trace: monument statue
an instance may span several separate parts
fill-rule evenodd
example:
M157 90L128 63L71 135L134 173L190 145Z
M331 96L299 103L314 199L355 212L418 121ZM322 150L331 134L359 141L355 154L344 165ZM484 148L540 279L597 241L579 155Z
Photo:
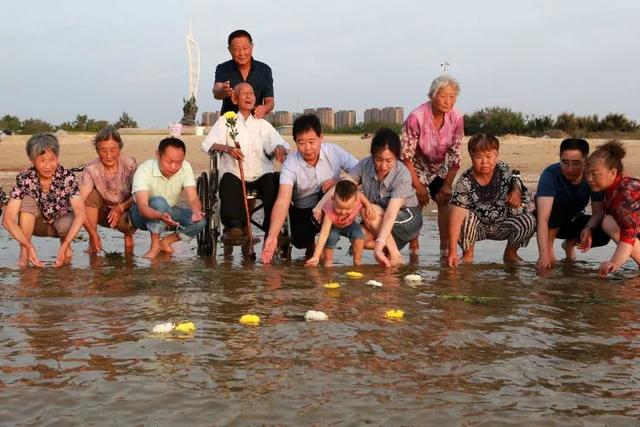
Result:
M196 102L196 98L193 94L189 99L183 98L184 105L183 106L183 116L180 122L183 126L196 126L196 116L198 109Z

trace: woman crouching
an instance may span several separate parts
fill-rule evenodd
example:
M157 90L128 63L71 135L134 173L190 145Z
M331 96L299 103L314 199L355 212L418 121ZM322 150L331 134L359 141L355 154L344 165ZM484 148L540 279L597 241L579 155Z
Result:
M19 262L19 266L27 266L29 262L38 267L45 265L38 258L35 247L31 243L32 235L46 237L59 237L61 243L54 266L60 266L72 257L71 243L82 226L85 217L83 201L80 197L78 185L73 172L62 167L59 163L59 143L54 135L44 133L34 135L27 141L26 152L33 166L19 173L16 178L16 185L11 192L3 219L3 226L21 246Z
M505 261L512 262L521 260L516 251L522 246L526 246L536 229L536 218L526 209L530 199L529 193L505 162L498 161L499 149L499 140L491 135L479 134L469 138L468 149L473 166L463 173L456 183L451 203L453 207L451 212L448 266L458 265L457 244L461 246L464 260L470 262L473 258L474 246L477 241L488 239L493 240L507 240L504 256Z
M604 205L605 216L602 222L602 229L617 243L617 247L610 261L601 263L599 273L603 277L618 270L630 257L640 266L640 243L638 239L640 235L640 180L623 175L623 167L622 160L627 153L620 142L612 141L597 148L587 159L586 176L588 184L593 191L602 191L604 195Z

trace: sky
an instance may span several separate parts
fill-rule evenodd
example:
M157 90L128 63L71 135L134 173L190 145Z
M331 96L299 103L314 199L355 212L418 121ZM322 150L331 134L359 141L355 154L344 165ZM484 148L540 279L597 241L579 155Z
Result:
M450 62L448 72L462 84L457 106L464 114L497 105L534 115L574 112L581 115L620 112L640 122L640 23L640 4L637 0L583 1L566 0L400 1L286 1L282 0L229 2L197 0L12 1L2 0L0 19L0 115L41 118L55 124L86 114L93 118L114 121L126 110L142 127L165 127L181 118L182 99L188 95L188 68L185 38L191 18L193 35L200 45L201 67L198 97L199 112L219 110L221 103L211 96L215 66L229 59L226 36L238 27L248 30L254 38L254 57L272 66L277 110L301 111L305 108L328 106L336 110L355 109L361 121L365 108L403 105L406 114L425 101L430 82L442 72L441 63Z

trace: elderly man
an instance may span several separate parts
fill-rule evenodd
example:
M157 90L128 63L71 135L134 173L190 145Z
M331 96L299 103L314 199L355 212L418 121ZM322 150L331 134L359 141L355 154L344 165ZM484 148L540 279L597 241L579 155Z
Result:
M277 194L277 190L273 158L282 163L286 157L288 144L267 120L255 118L252 114L256 99L253 88L247 83L239 83L234 89L232 101L239 109L235 127L238 133L235 139L241 148L236 148L227 120L223 115L215 124L201 146L205 152L221 152L220 174L221 220L225 228L225 237L230 238L242 237L246 219L238 162L243 162L244 173L247 191L255 190L259 193L263 203L264 215L263 227L266 232L270 223L271 213Z
M244 82L248 83L254 88L256 99L256 106L253 112L255 118L259 119L263 118L272 111L275 105L272 74L271 69L268 65L254 59L252 55L253 49L252 36L246 30L235 30L228 37L228 49L233 59L220 64L216 67L213 91L214 98L223 101L221 110L221 114L230 111L238 112L237 106L232 102L233 90L237 84Z
M320 228L313 218L313 209L326 191L332 187L340 177L341 171L348 172L358 163L357 159L339 146L329 143L324 143L320 120L314 115L306 114L297 118L293 125L293 137L296 144L297 152L290 155L283 165L280 177L280 186L277 199L275 203L268 234L263 247L262 258L263 263L270 263L277 245L278 234L289 212L293 246L306 249L306 258L312 257L315 244L315 237Z
M171 245L179 240L189 241L205 228L206 224L196 189L196 184L191 165L185 160L186 148L184 142L179 139L170 137L162 140L156 152L157 158L148 160L142 163L136 171L133 178L132 191L135 202L131 209L132 222L136 228L149 231L151 235L151 245L149 250L143 257L152 259L162 251L169 253L174 252ZM183 190L190 208L176 206ZM176 231L161 239L161 235L168 228Z

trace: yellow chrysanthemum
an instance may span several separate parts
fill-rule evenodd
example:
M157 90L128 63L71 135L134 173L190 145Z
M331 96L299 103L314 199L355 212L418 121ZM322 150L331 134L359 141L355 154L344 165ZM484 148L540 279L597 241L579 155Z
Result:
M231 111L226 111L228 112L224 113L223 117L228 120L231 119L235 119L237 116L235 112Z
M385 313L385 318L392 320L397 320L402 319L404 315L404 311L399 309L390 309L392 310L387 310Z
M324 284L323 287L329 289L335 289L340 288L341 285L339 283L335 282L329 282L331 283Z
M240 323L246 325L251 325L255 326L260 324L260 317L254 314L246 314L240 317L239 321Z
M356 271L350 271L346 273L347 277L356 279L357 278L361 278L365 276L361 273Z
M183 322L176 325L174 329L175 332L186 333L191 333L195 332L196 328L195 324L194 323L189 321L190 322Z

